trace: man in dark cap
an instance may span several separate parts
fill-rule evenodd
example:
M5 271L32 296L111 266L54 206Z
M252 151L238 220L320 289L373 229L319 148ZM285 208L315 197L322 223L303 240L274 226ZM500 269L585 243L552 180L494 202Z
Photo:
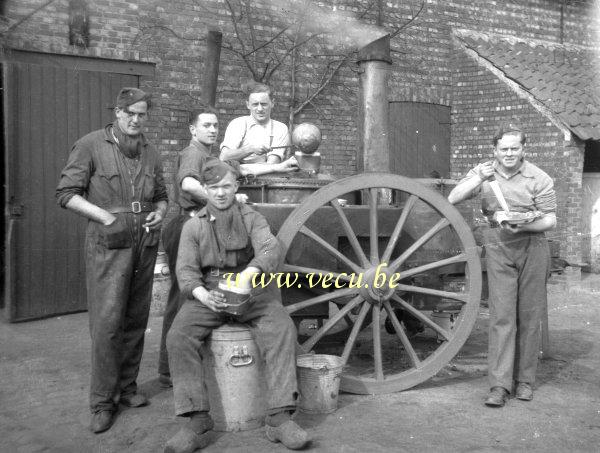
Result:
M92 371L90 394L92 417L90 428L95 434L107 430L112 424L118 402L132 408L149 403L145 396L137 392L136 382L141 358L151 299L152 283L162 221L166 213L168 197L162 175L162 166L158 152L145 138L142 131L151 103L150 96L138 88L123 88L118 95L115 110L116 120L104 128L87 134L74 144L56 190L57 201L59 205L89 219L85 241L87 299L92 347Z
M265 362L265 378L267 385L267 404L266 435L272 442L280 442L290 449L303 448L309 441L308 434L290 418L296 407L297 390L295 356L296 332L294 324L281 302L280 290L275 284L253 288L252 276L276 271L281 259L282 250L279 242L272 234L264 217L246 205L237 203L235 196L238 187L236 170L222 161L214 160L206 163L201 177L208 204L194 217L185 224L181 234L176 272L181 291L186 300L178 313L168 334L167 341L176 415L188 420L176 435L167 442L164 452L177 453L189 453L208 444L213 426L204 382L203 361L199 348L213 329L232 319L250 325ZM218 290L219 282L224 280L228 274L237 274L240 290L252 291L252 303L243 315L232 316L225 312L228 306L224 294Z
M518 400L529 401L533 399L533 388L537 369L541 322L547 303L546 285L550 267L550 254L545 232L553 229L556 223L556 196L552 180L549 175L526 159L524 149L526 137L521 128L513 124L502 124L493 136L494 160L480 164L468 172L448 196L449 201L454 204L480 193L482 212L488 217L488 226L482 229L486 254L490 312L488 352L488 374L490 389L484 404L491 407L503 407L514 387L514 395ZM507 206L510 213L515 213L511 221L502 221ZM493 187L497 184L502 194L499 199Z

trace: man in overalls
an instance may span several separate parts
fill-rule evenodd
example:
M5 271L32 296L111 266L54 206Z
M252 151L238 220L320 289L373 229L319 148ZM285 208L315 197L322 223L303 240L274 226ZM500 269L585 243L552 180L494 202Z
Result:
M546 284L550 267L550 252L544 232L553 229L556 223L556 196L550 176L530 162L524 159L525 133L517 126L509 124L500 127L493 138L495 160L479 164L467 174L451 192L447 198L454 204L480 193L482 211L488 218L489 228L483 228L489 290L490 319L488 353L488 374L490 391L484 403L491 407L503 407L514 386L516 399L527 401L532 399L538 359L541 320L546 308L547 300ZM532 222L524 223L499 222L498 213L502 213L501 204L489 183L495 178L511 212L531 215Z
M239 276L241 287L252 291L252 301L247 313L235 317L235 321L249 324L265 362L265 378L267 385L267 405L266 434L269 440L282 443L291 450L304 447L309 441L308 434L290 418L296 407L297 391L295 354L296 346L296 330L294 324L282 303L280 289L274 284L252 289L252 276L276 271L280 263L282 251L280 243L273 235L264 217L247 206L236 202L235 195L238 187L236 170L220 160L206 163L202 176L202 181L207 194L207 206L184 225L181 235L176 271L181 291L186 300L178 313L168 334L167 341L176 415L186 418L187 422L176 435L167 442L165 453L189 453L208 444L213 423L209 414L209 405L205 387L201 346L211 332L232 317L223 311L227 306L223 293L217 289L219 282L231 273Z
M112 424L118 402L130 407L139 407L149 403L145 396L137 392L137 379L142 353L151 300L152 285L161 225L167 209L167 194L162 175L162 164L157 150L147 141L142 132L151 104L150 96L138 88L123 88L118 95L115 110L116 120L102 129L89 133L74 144L56 190L57 201L59 205L89 219L85 240L86 283L92 353L90 404L92 415L90 429L96 433L107 430Z

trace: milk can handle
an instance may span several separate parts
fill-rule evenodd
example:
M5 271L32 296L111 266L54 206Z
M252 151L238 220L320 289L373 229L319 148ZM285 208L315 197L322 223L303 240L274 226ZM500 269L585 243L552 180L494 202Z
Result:
M241 353L239 346L234 346L233 350L233 354L231 356L229 360L230 365L236 367L240 367L252 364L254 360L253 356L250 354L248 352L247 346L242 346Z

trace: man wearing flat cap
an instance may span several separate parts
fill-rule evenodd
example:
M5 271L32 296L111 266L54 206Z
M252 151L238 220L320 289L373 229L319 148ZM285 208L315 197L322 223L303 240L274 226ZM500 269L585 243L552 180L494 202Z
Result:
M60 178L56 193L58 204L88 219L85 242L86 281L92 353L90 404L92 415L90 428L95 434L106 430L112 425L118 402L132 408L149 403L145 396L137 392L136 381L140 364L151 299L152 284L161 224L166 212L168 198L162 175L162 166L158 152L145 138L142 131L151 103L150 96L138 88L123 88L117 96L115 111L116 120L102 129L89 133L74 144Z
M175 318L167 337L167 343L176 415L187 420L179 432L166 443L165 452L176 453L190 453L209 444L213 423L210 416L203 371L203 358L199 349L212 330L230 320L249 324L265 362L265 378L267 385L267 405L266 434L269 440L282 443L289 449L303 448L309 441L308 434L290 418L296 407L297 391L295 358L296 330L293 322L281 302L281 293L275 283L261 287L253 287L252 276L276 271L282 257L282 246L273 235L264 217L246 205L238 203L235 197L238 186L236 170L224 162L213 160L205 164L201 178L207 197L207 205L194 217L186 222L181 233L176 271L180 289L186 300ZM242 315L229 315L225 295L219 289L219 282L226 281L228 275L238 275L238 289L251 292L251 303Z

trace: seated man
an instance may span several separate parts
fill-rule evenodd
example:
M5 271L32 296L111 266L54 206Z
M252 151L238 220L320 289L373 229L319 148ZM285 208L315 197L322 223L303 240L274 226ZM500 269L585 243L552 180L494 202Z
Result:
M287 126L281 122L271 119L271 113L274 103L269 86L263 84L255 83L249 89L246 105L249 110L250 115L233 119L226 128L224 139L220 146L220 157L222 161L236 160L243 164L260 164L264 165L282 163L287 167L298 166L295 158L284 159L286 149L290 149L290 139ZM275 172L280 170L274 169L270 172Z
M235 196L238 187L235 169L223 162L215 160L206 163L201 177L207 198L207 205L194 217L185 223L181 235L176 271L181 292L186 299L175 319L167 337L167 343L176 415L189 419L183 428L167 442L165 452L177 453L190 452L207 445L212 427L202 365L203 358L198 349L211 332L232 317L222 310L227 307L224 296L217 288L225 273L239 274L239 280L246 289L252 287L252 275L276 271L282 252L280 244L272 234L264 217L247 206L237 202ZM265 378L267 385L267 405L266 434L269 441L282 443L289 449L303 448L309 441L308 434L290 419L296 405L297 389L295 356L296 330L292 320L282 304L279 287L270 285L264 288L252 288L253 302L245 314L234 319L249 324L265 361Z
M176 314L181 304L180 293L175 274L180 234L184 223L196 214L206 203L206 193L200 181L203 169L207 162L219 160L211 154L212 147L216 142L219 130L218 113L214 107L200 105L189 116L190 122L189 127L191 138L189 145L182 150L177 162L176 176L174 182L174 188L175 200L181 208L181 214L173 219L163 230L162 240L167 257L172 284L168 296L163 322L158 368L160 385L167 388L172 386L170 375L166 345L166 337ZM267 164L252 163L239 165L238 161L228 161L233 166L239 167L239 171L243 176L250 175L258 176L264 174L274 172L285 173L298 170L296 161L289 159L283 162ZM238 201L246 202L248 197L243 194L237 194Z

